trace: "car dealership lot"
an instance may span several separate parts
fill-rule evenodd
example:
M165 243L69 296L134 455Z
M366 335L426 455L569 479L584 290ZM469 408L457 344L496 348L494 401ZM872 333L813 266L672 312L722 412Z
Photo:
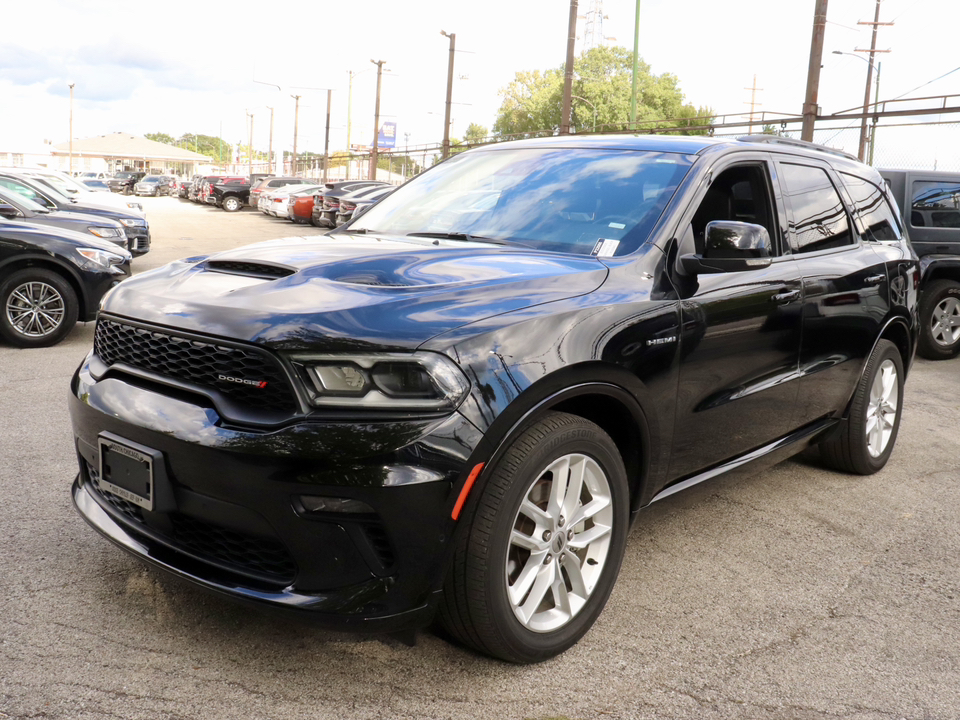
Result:
M643 512L629 540L621 576L607 608L586 638L559 658L535 666L514 667L486 659L424 631L413 648L394 640L328 632L221 600L148 569L90 531L71 506L68 489L76 470L65 400L69 376L92 343L93 324L78 326L60 346L31 352L0 346L4 382L0 514L0 716L58 718L153 717L468 718L624 717L955 718L960 704L960 487L959 361L916 362L908 381L899 443L888 466L874 477L858 478L824 470L813 454L737 477L725 477L669 498ZM320 235L322 231L246 210L237 214L163 197L143 199L153 236L153 250L133 263L135 273L184 257L283 235Z

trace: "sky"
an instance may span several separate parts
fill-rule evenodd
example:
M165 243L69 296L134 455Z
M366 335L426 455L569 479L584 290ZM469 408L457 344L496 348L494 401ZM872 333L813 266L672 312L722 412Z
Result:
M346 148L349 107L350 143L368 144L372 139L377 60L384 60L380 119L397 123L398 145L437 143L442 137L449 41L440 31L457 34L451 136L461 138L472 121L491 129L501 102L500 92L519 71L559 67L565 58L569 0L489 0L485 4L438 0L269 3L240 0L146 3L110 0L46 0L41 6L18 2L4 7L5 36L0 45L0 153L69 138L69 83L74 83L74 138L84 138L113 132L221 135L231 145L248 139L248 112L254 114L254 146L265 150L269 144L270 109L274 108L274 148L292 149L295 94L301 95L298 150L323 151L327 88L332 89L330 150ZM815 0L684 0L641 0L639 52L655 74L674 73L688 102L726 114L747 112L755 74L759 111L800 114L804 97ZM960 23L958 0L882 0L881 19L895 24L879 28L877 48L891 51L876 56L881 66L880 99L960 94L960 70L917 90L913 89L960 67L955 36ZM824 112L831 113L862 105L867 63L863 57L831 54L870 47L870 28L856 23L873 19L875 0L829 0L819 101ZM602 0L602 34L612 44L633 47L635 0ZM595 0L579 0L581 35ZM960 145L960 126L953 126L942 136Z

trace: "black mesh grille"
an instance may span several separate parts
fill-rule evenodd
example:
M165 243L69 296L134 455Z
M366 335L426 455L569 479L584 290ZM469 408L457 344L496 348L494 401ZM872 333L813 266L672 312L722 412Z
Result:
M85 463L87 473L97 494L136 527L165 537L170 544L189 552L199 558L273 581L287 583L292 582L298 569L290 553L279 540L249 535L205 521L174 513L168 515L172 532L159 533L157 529L144 523L144 516L141 508L101 488L97 469L89 463Z
M369 524L364 527L365 534L370 545L383 567L388 568L392 566L394 562L394 554L388 538L382 526L378 524Z
M224 261L209 261L206 266L208 269L216 271L268 279L285 277L294 274L294 269L265 264L250 262Z
M87 472L97 492L113 507L119 512L128 518L137 522L142 522L143 518L141 508L111 493L102 490L100 484L100 477L98 469L86 462Z
M174 513L170 516L176 544L201 557L206 557L256 574L265 575L290 583L296 575L296 564L283 544L275 539L251 536L207 522Z
M269 354L252 348L248 349L225 346L179 337L164 331L150 330L102 318L98 322L94 340L94 349L98 357L108 365L122 363L169 377L216 389L249 408L279 411L295 411L297 406L294 395L277 360Z

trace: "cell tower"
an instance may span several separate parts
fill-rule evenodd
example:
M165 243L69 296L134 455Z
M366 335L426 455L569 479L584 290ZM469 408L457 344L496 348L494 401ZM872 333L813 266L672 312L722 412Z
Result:
M603 29L603 21L610 18L603 13L602 0L590 0L590 8L586 14L578 17L584 20L581 49L581 53L597 47L606 45L607 41L615 40L615 38L605 36Z

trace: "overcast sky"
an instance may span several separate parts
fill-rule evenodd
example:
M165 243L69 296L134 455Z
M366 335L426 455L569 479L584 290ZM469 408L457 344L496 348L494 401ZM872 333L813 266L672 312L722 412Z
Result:
M4 39L0 45L0 153L47 139L60 144L68 139L68 82L75 82L74 137L83 138L117 131L221 134L231 144L247 138L246 111L255 113L255 146L267 148L271 106L275 108L275 147L292 147L294 94L302 94L299 150L323 150L326 88L333 88L331 151L346 146L349 71L354 70L351 143L367 143L372 135L376 69L369 60L386 60L381 109L383 119L397 122L399 143L432 143L441 140L449 41L439 31L455 32L457 47L452 134L460 138L471 121L491 128L500 102L499 90L512 80L516 71L558 67L564 59L569 0L489 0L482 4L447 0L315 2L136 2L105 0L47 0L40 5L21 2L4 6ZM757 78L759 110L799 114L804 94L815 0L642 0L640 54L656 73L675 73L688 102L722 113L746 112L754 74ZM882 55L881 100L899 96L960 66L956 37L960 22L959 0L883 0L881 18L896 25L880 28L878 48L893 50ZM828 114L862 104L867 63L857 57L832 55L830 51L870 47L869 28L856 23L873 19L875 0L830 0L819 104ZM634 0L603 0L603 34L633 48ZM960 94L959 71L914 92L914 96ZM579 0L581 15L591 10L591 0Z

